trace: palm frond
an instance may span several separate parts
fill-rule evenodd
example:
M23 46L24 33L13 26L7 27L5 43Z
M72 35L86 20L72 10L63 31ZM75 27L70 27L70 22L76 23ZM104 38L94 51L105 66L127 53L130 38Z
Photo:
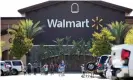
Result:
M27 38L32 39L34 39L32 38L38 34L43 32L43 27L41 26L39 26L40 21L38 21L38 22L34 24L32 20L28 19L24 20L20 20L18 24L13 25L11 29L10 29L7 31L13 34L20 34L27 37Z
M111 22L113 23L109 24L108 25L112 34L116 39L116 42L117 44L124 43L123 40L127 33L131 28L127 27L130 26L125 23L121 21L122 22L115 21L117 22Z

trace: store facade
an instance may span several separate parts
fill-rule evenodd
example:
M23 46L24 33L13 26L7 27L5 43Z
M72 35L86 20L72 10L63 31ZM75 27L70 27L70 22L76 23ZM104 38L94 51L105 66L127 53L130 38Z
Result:
M107 27L107 23L108 24L114 21L125 21L125 15L130 13L133 10L126 8L122 7L112 4L101 1L74 1L76 2L70 1L50 1L43 3L29 7L19 10L20 13L25 14L25 17L31 19L36 22L39 21L41 22L40 26L44 26L44 30L45 32L37 36L36 37L34 41L35 45L41 44L54 45L53 39L54 40L57 38L63 38L67 36L71 36L72 38L72 40L77 40L78 38L82 38L85 40L87 40L92 37L92 33L96 31L101 31L99 30L103 27Z
M57 39L55 38L63 38L67 36L70 37L71 35L71 40L69 44L70 45L72 45L72 41L74 40L78 40L80 38L85 39L83 40L87 41L92 38L92 34L96 31L99 32L103 27L107 27L107 23L108 24L114 21L125 21L125 16L129 16L127 15L133 10L128 8L127 8L109 3L102 1L49 1L47 2L41 3L36 5L25 8L19 10L19 12L25 16L26 18L31 19L35 22L40 21L40 26L44 26L43 27L44 32L37 35L34 40L34 45L35 45L31 51L32 54L27 58L29 62L34 62L34 60L38 60L38 58L34 58L37 56L35 49L37 49L37 45L54 45L56 44L52 41L55 40Z

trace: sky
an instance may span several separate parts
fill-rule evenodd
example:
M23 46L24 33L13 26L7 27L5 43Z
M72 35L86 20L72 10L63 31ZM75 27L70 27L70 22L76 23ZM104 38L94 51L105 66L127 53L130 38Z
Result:
M47 1L49 0L0 0L0 17L21 17L21 15L18 11L19 9L27 7L33 5ZM126 7L133 9L133 1L131 0L102 0L104 1L115 4ZM133 16L133 12L129 15L132 16Z

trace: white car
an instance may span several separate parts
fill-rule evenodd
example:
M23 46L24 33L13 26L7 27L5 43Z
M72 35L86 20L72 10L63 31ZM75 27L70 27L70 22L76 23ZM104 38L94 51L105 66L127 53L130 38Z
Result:
M112 72L112 80L116 80L122 78L133 78L133 45L123 44L121 45L119 45L112 47L111 57L112 59L112 68L111 66ZM133 80L133 79L129 79L132 80Z
M0 61L0 74L1 76L6 75L9 73L9 69L4 61Z
M24 71L24 66L22 61L20 60L5 60L6 63L10 65L11 65L12 71L13 76L14 75L18 75L19 73Z

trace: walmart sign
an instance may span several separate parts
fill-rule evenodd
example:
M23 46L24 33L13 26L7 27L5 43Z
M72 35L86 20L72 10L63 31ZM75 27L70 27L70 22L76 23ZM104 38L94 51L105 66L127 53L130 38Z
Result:
M47 19L48 27L50 28L54 27L52 28L82 28L86 27L89 28L89 21L90 20L86 19L83 21L68 21L64 19L60 21L61 20L55 19Z

